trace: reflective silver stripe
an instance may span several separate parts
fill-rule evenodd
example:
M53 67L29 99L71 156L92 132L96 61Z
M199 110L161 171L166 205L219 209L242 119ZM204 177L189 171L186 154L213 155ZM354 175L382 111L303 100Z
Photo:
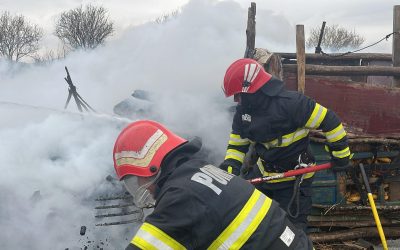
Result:
M272 200L264 195L256 189L254 189L253 193L239 213L225 229L213 242L208 248L209 250L222 249L240 249L244 245L257 229L267 215L272 203Z
M337 141L341 139L345 136L346 136L346 133L341 123L338 127L337 131L331 131L335 133L331 134L329 133L330 131L326 133L325 134L326 138L329 142L333 142Z
M252 209L245 219L239 226L226 240L218 249L229 249L239 238L248 228L259 211L262 207L266 199L265 195L261 195L254 206L253 205Z
M146 241L146 243L150 244L157 248L158 249L164 249L168 250L170 249L172 250L172 248L160 240L158 239L148 232L145 231L141 229L139 229L139 230L135 236L141 238Z
M316 103L311 115L310 116L305 125L305 127L313 129L318 128L322 122L324 120L327 113L327 109L321 105L317 103Z
M243 162L245 155L246 154L237 150L232 149L228 149L226 154L225 159L229 159L230 158L235 159L241 162Z
M288 146L294 142L295 142L307 136L309 132L309 130L304 128L300 129L298 129L298 130L292 133L282 136L282 142L279 146L279 140L277 139L274 140L266 143L264 143L264 145L267 149L275 147L283 147Z
M311 128L315 128L315 126L321 115L323 111L323 107L321 105L317 104L318 105L318 109L316 117L314 118L310 126Z
M349 147L345 148L344 150L338 151L332 151L333 156L334 156L338 158L342 158L346 157L350 155L350 151Z
M327 136L326 137L328 141L332 142L333 139L335 139L335 141L342 139L346 134L343 128L342 129L338 131L334 134ZM338 139L339 138L341 139Z
M232 145L245 145L249 144L249 141L246 137L245 139L234 137L231 136L229 141L228 143Z

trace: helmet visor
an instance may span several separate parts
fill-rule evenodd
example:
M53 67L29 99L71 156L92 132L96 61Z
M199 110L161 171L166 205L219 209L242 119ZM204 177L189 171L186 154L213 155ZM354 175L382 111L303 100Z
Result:
M139 208L151 208L155 206L155 201L153 196L149 189L153 185L160 175L160 170L157 175L150 177L142 177L131 175L125 176L122 181L123 181L124 185L127 190L133 197L133 201L135 205Z

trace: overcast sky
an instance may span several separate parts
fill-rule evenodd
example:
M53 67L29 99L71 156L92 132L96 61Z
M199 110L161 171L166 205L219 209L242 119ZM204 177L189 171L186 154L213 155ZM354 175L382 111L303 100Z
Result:
M256 1L258 10L257 17L257 31L267 26L280 26L283 22L293 27L297 24L305 24L306 33L311 27L321 26L322 21L326 21L327 25L336 24L356 31L367 39L365 45L372 43L380 39L392 31L393 6L400 3L395 0L350 0L309 0L305 1L289 0L281 0L279 1ZM46 48L56 49L60 42L52 34L54 30L54 19L63 11L90 3L103 6L109 10L110 18L115 22L116 32L113 40L131 26L138 25L184 6L189 0L116 0L111 1L103 0L56 0L40 0L36 1L24 0L0 0L0 10L8 10L12 13L18 13L27 16L31 21L40 25L45 28L46 34L42 42ZM391 52L391 45L389 41L372 48L373 52ZM262 16L265 11L279 17L280 23L268 23ZM245 9L249 6L251 1L245 0L234 0ZM295 32L292 30L278 31L269 36L281 36L280 32ZM269 47L274 50L273 45L260 44L260 47ZM240 21L245 22L245 19Z
M115 176L112 161L112 148L117 135L127 123L137 119L150 118L162 122L176 133L185 137L200 136L203 140L204 148L212 152L210 159L215 165L223 161L231 124L231 115L227 108L233 104L231 99L225 99L220 86L226 69L232 61L242 57L244 52L248 1L185 0L107 1L74 1L50 0L42 1L0 0L0 9L24 15L46 29L47 35L44 44L49 47L57 46L57 41L52 34L54 19L60 12L91 2L102 5L109 10L111 19L116 23L116 33L106 44L92 51L77 51L60 60L44 65L16 65L0 59L0 232L0 245L5 249L79 249L90 240L98 244L99 240L109 239L110 245L103 249L121 249L128 243L134 232L132 224L116 227L103 228L95 227L94 210L96 196L116 191L116 187L105 181L107 175ZM308 27L321 25L322 21L354 29L367 38L366 44L377 41L392 31L393 1L296 1L280 0L276 1L261 1L257 6L257 28L256 47L265 47L273 51L295 52L295 24L304 24L307 32ZM134 102L135 107L148 107L149 114L136 114L123 118L116 116L113 111L114 106L123 100L133 100L130 94L137 89L146 90L154 95L150 101ZM79 93L98 113L94 115L78 115L75 104L72 100L65 112L64 105L68 94L64 66L67 66ZM162 24L147 22L179 8L182 12L174 19ZM391 39L378 47L371 48L372 52L391 52ZM88 234L82 237L78 234L81 225L88 226Z

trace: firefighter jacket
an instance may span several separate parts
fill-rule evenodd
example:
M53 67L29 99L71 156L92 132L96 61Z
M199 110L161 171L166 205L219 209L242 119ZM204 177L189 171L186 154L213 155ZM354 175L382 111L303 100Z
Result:
M328 148L333 158L342 159L350 156L346 133L340 120L334 112L326 108L310 98L298 92L284 90L283 86L283 82L275 78L273 78L254 94L241 93L241 102L237 105L225 159L231 162L233 166L240 167L244 160L245 155L248 150L250 143L254 142L256 151L261 161L258 162L260 169L264 175L271 175L271 172L283 172L294 168L298 160L298 156L308 150L309 144L309 131L313 129L321 129L325 136L327 141ZM279 180L282 181L294 179L292 178ZM312 173L305 177L308 178L314 174Z
M160 188L156 197L156 204L153 212L147 217L126 249L240 249L269 249L273 250L296 249L313 249L310 241L303 231L297 229L288 220L284 211L278 207L277 203L264 195L246 181L211 165L207 165L203 160L191 159L182 164L172 172Z

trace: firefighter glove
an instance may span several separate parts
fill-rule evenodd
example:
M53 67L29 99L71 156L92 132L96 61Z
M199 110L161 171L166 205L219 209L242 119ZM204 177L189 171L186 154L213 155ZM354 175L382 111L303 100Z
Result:
M241 175L240 174L241 165L242 165L239 161L232 159L225 159L219 166L219 168L224 170L237 176Z
M335 172L339 172L348 170L351 166L349 163L349 157L344 157L346 158L332 158L332 170Z

